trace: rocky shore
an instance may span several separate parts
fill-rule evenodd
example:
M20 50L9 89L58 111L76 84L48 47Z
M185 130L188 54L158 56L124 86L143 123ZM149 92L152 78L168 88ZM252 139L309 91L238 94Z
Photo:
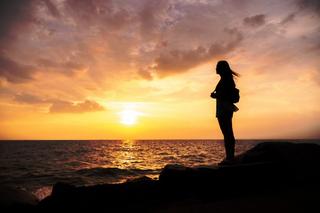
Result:
M9 210L17 209L22 210L28 209L38 212L55 212L60 210L85 211L125 212L129 211L140 212L268 212L272 211L281 212L319 212L320 192L320 146L315 144L280 142L265 142L257 145L253 148L238 156L233 165L215 165L192 168L179 165L167 165L162 171L157 181L147 177L143 177L120 184L110 184L82 187L77 187L63 183L58 183L54 185L51 195L38 203L27 194L17 199L12 199L6 202L0 202L2 209ZM2 196L6 196L8 192L0 190Z

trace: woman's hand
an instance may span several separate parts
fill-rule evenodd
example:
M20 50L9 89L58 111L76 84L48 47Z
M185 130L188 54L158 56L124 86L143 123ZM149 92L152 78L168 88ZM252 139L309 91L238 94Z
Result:
M214 92L212 92L210 96L210 97L215 99L216 97L216 93Z

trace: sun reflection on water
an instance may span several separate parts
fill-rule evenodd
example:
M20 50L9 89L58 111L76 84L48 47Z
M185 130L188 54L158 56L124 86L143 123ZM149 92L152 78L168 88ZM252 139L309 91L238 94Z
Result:
M77 144L68 150L69 157L61 161L62 165L68 166L75 170L101 168L115 168L127 170L148 170L148 172L155 170L161 170L166 164L181 164L189 166L208 164L212 164L220 161L224 155L223 144L221 143L215 143L208 141L199 141L195 142L181 141L148 141L127 139L125 140L103 141L93 141ZM137 171L129 171L133 173Z
M136 153L135 150L135 141L133 140L128 139L120 142L118 150L114 153L115 161L118 163L116 163L119 167L120 168L124 169L133 168L133 165L136 163L137 159Z

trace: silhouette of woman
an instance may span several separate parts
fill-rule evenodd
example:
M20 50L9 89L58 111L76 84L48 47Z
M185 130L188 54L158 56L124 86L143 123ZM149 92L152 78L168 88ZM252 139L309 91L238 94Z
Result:
M235 147L235 139L232 126L232 121L233 113L239 109L232 103L232 94L236 86L234 81L233 76L239 76L239 74L231 70L231 69L227 61L222 60L218 62L216 68L216 72L221 78L216 87L215 90L211 93L211 97L216 99L216 115L221 130L224 137L224 142L226 157L221 163L224 164L232 163L234 159Z

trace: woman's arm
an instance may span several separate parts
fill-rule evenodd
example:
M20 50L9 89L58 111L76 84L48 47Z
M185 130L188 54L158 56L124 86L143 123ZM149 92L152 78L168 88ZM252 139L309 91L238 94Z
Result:
M215 90L211 93L211 97L217 99L226 100L224 101L229 101L231 98L232 92L235 87L235 83L234 83L233 79L223 79L225 80L220 80Z
M221 97L221 92L220 92L222 84L221 86L221 80L220 80L217 85L215 89L211 94L210 97L216 99Z

